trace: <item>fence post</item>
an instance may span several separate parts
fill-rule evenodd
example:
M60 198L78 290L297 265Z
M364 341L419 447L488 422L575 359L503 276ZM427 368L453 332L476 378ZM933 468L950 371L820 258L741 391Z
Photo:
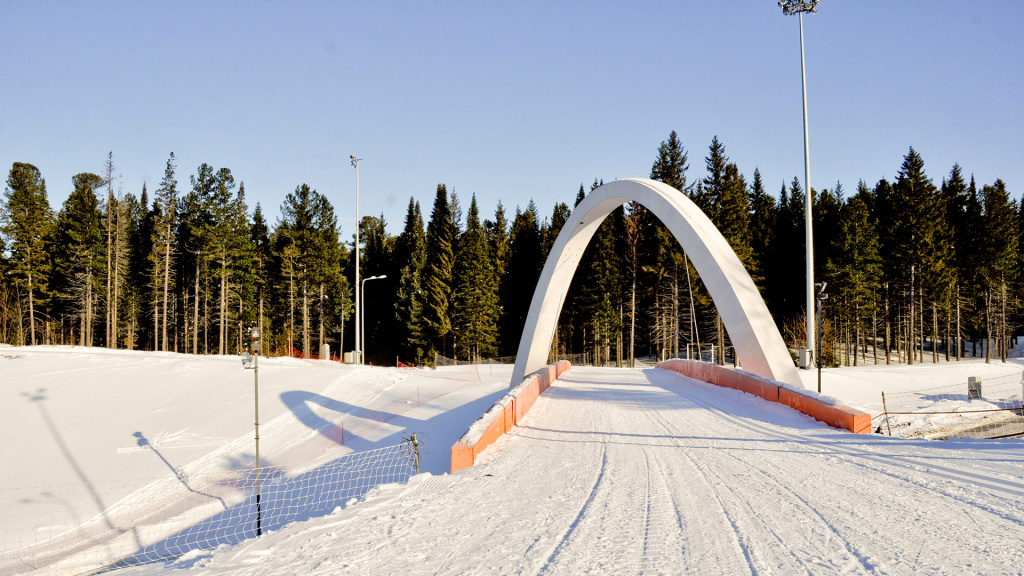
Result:
M419 445L416 433L413 433L410 439L411 444L413 448L414 461L416 474L420 474L420 464Z
M888 431L888 436L892 437L891 436L891 429L889 424L889 420L884 391L882 393L883 409L885 414L887 431Z

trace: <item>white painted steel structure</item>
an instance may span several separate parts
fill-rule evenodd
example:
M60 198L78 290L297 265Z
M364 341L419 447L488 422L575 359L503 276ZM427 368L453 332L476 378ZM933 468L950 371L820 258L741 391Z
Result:
M728 243L706 215L682 193L665 184L647 179L622 179L606 184L594 190L577 206L561 231L544 266L533 297L521 340L512 379L512 386L520 383L525 375L541 368L546 364L555 329L569 286L586 247L602 221L619 206L632 201L638 202L652 212L662 221L684 249L712 296L744 370L802 388L798 374L783 340L755 285Z

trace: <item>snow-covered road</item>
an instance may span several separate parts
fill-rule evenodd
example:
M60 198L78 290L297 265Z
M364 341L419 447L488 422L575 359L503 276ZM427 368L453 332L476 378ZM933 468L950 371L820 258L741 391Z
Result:
M486 452L478 465L453 475L416 477L407 485L386 485L362 503L199 558L184 558L170 567L194 566L214 574L350 573L355 574L878 574L1021 574L1024 538L1024 449L1019 441L913 441L835 432L792 410L734 391L695 382L668 371L574 368L540 398L523 425ZM140 572L162 572L160 566L146 566Z

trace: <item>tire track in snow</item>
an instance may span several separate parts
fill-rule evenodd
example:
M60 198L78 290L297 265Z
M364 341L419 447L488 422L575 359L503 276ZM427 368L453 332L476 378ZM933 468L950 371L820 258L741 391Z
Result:
M602 447L602 463L599 472L588 497L582 506L577 516L554 549L544 565L537 573L538 575L547 573L567 545L574 532L580 525L596 496L607 468L607 446Z
M722 419L727 420L747 430L781 440L787 440L810 446L823 453L833 452L849 456L871 460L888 466L894 461L899 462L908 468L917 469L926 474L940 478L973 484L979 487L1019 497L1024 498L1024 483L1017 481L1003 479L946 466L925 464L904 456L890 455L883 456L866 451L844 446L842 440L831 444L826 448L820 443L809 442L806 437L790 434L782 431L753 426L709 403L683 395L674 388L666 385L665 387L707 409ZM709 385L665 370L666 374L678 376L680 380L696 382L705 386Z
M747 461L726 450L721 452L725 456L729 457L768 480L776 488L776 492L784 492L789 494L792 500L798 501L803 511L803 516L811 520L815 520L829 532L833 534L846 550L852 560L860 564L862 573L877 573L868 556L851 547L850 540L840 534L822 513L785 482L781 481L773 474L761 466ZM787 547L787 542L761 515L754 511L748 500L746 503L751 512L760 522L765 530L770 532L782 547ZM795 555L791 557L799 562L808 574L814 574L818 566L809 563ZM665 427L670 433L674 432L672 427L665 421ZM822 558L828 550L822 550ZM725 481L720 475L719 480Z
M748 469L758 473L762 477L770 481L777 491L788 493L793 500L800 503L804 516L810 519L814 519L840 541L852 559L859 563L862 570L867 573L877 573L873 564L867 555L851 546L851 542L838 531L819 510L804 498L786 482L779 480L777 476L759 464L752 463L739 457L732 451L724 450L722 454L738 462ZM660 421L667 431L678 435L679 431L665 420L659 413L655 413L655 417ZM760 520L765 529L772 533L779 542L785 546L785 542L771 526L755 513ZM809 574L813 574L815 570L799 557L793 556ZM700 406L700 402L693 397L676 390L671 391Z
M745 499L741 497L725 482L721 476L711 470L708 466L702 465L689 448L684 445L676 444L693 468L700 476L703 483L714 498L732 530L732 540L742 555L752 575L765 574L774 574L767 563L757 554L754 544L747 535L747 531L742 528L742 523L738 515L730 511L730 507L725 501L716 486L723 487L729 491L730 495L743 505ZM645 408L644 415L651 421L673 436L682 436L675 430L671 429L657 416L652 411ZM777 535L769 530L779 544L785 544ZM750 511L750 516L755 519L757 514ZM757 564L764 565L763 571L758 568ZM714 483L710 477L714 475Z
M974 508L993 516L999 521L1008 523L1012 526L1003 525L1003 537L1005 538L1019 530L1023 522L998 509L984 504L919 481L904 477L884 469L878 469L855 459L861 455L854 449L844 448L840 450L832 451L822 442L809 441L808 438L786 433L781 431L770 431L745 423L734 416L720 410L708 402L669 385L668 389L694 403L707 409L709 415L754 433L758 436L785 442L791 442L811 449L804 454L833 457L839 461L882 475L900 480L916 489L924 489L940 496L950 504L960 507L962 518L979 531L977 541L987 541L991 539L991 528L987 531L981 529L980 525L966 507ZM764 476L772 479L774 484L784 489L803 501L806 506L822 519L831 531L835 533L866 570L876 573L883 569L884 564L880 565L854 545L851 540L844 538L834 525L828 522L817 508L812 505L791 487L792 480L781 481L776 474L749 463ZM949 507L940 503L933 503L931 507L919 510L915 507L907 511L911 520L916 516L919 520L922 514L929 516L941 507ZM858 490L866 497L870 499L873 492L855 483L847 488ZM892 552L892 543L876 540L876 545L880 545L888 557ZM925 532L931 531L940 538L943 532L941 528L925 526ZM837 507L837 518L845 518L847 514ZM876 463L882 460L880 455L869 454ZM860 521L872 523L871 516L863 516ZM902 513L898 506L889 506L897 514ZM746 462L734 454L728 454L741 462ZM978 550L988 550L988 545L982 545ZM919 561L911 565L920 565ZM940 549L937 554L943 555ZM906 459L898 459L905 463ZM915 469L921 464L915 464ZM927 538L923 533L921 538Z
M847 456L839 460L866 470L872 471L921 489L965 503L1006 521L1023 526L1024 522L1017 518L1008 515L996 508L971 500L965 500L947 490L893 472L894 461L902 466L901 470L913 470L923 475L943 479L958 484L967 484L1005 494L1024 497L1024 484L937 465L929 465L896 455L881 455L844 446L841 441L825 443L812 441L805 437L749 424L706 401L685 394L671 384L666 383L666 388L704 408L720 419L758 435L799 444L819 455L828 456ZM684 382L694 382L701 386L711 386L699 381L679 377ZM868 460L878 466L868 465L862 460ZM665 373L674 379L677 375L671 372Z

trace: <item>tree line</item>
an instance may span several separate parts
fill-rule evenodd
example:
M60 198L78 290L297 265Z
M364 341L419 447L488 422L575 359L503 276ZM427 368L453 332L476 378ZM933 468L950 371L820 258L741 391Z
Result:
M44 177L34 165L17 162L10 168L0 212L0 341L16 344L67 344L208 354L232 354L244 348L248 327L261 326L267 352L313 357L327 344L333 352L354 347L355 235L344 237L330 200L304 183L287 194L272 225L259 204L250 210L242 183L229 170L204 163L180 186L173 152L151 197L145 183L137 194L123 191L110 153L100 174L80 173L72 177L71 192L56 213L49 204ZM828 283L822 354L827 363L917 362L970 355L1005 358L1020 323L1022 209L1000 180L980 186L956 164L937 186L925 172L922 157L911 147L892 182L860 183L849 197L841 186L813 191L816 278ZM473 194L466 210L456 193L439 183L428 216L411 197L400 235L389 234L383 215L360 220L360 276L384 276L365 284L366 359L379 364L432 363L437 355L466 359L514 355L541 267L573 207L560 201L544 216L533 201L509 214L501 203L484 216ZM636 357L670 357L713 346L721 363L730 344L716 308L684 251L654 214L634 202L616 209L598 228L571 283L552 346L552 357L584 353L593 363L631 365ZM703 179L688 181L689 155L674 130L658 148L649 176L685 193L715 223L750 272L789 346L804 347L804 195L798 178L769 194L757 168L748 182L716 136L708 148ZM603 181L578 187L575 205Z

